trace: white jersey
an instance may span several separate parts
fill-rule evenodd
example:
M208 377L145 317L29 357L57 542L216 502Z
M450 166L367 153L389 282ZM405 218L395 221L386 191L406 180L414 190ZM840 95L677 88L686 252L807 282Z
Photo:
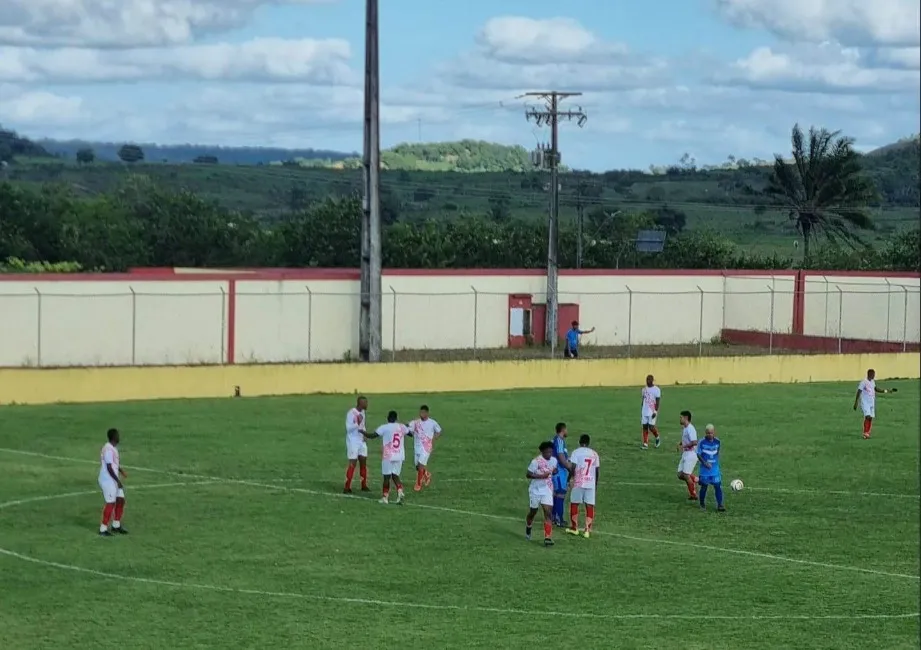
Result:
M865 411L871 410L875 407L876 393L876 387L875 380L863 379L859 384L857 389L860 393L860 403Z
M347 439L357 442L361 442L364 440L365 422L366 416L365 411L353 408L348 411L346 418L346 433Z
M411 421L408 426L413 435L415 451L427 454L431 454L435 437L442 432L440 425L432 417L425 420L419 419Z
M527 469L528 473L535 474L551 474L547 478L537 479L531 479L529 489L532 494L541 494L548 493L552 494L553 488L552 473L558 469L558 462L556 458L545 459L543 456L538 456L532 460Z
M692 442L695 446L698 439L696 429L693 424L689 423L682 431L682 435L681 442L684 454L693 454L696 458L696 452L693 448L689 450L688 447L692 445Z
M100 455L101 466L99 478L99 482L108 482L115 483L115 479L113 479L108 470L106 465L111 465L113 471L118 477L119 467L119 454L117 448L110 443L106 443L102 449Z
M596 486L596 468L600 466L600 459L597 453L589 447L580 447L575 450L570 458L570 462L575 466L574 488L579 488L594 489Z
M659 387L654 385L653 387L644 386L642 390L642 398L643 402L642 407L642 416L647 417L651 417L657 412L656 403L657 400L661 399L661 391Z
M403 424L397 423L388 423L381 426L376 430L376 434L381 437L383 444L383 461L396 462L401 462L405 460L405 437L407 430Z

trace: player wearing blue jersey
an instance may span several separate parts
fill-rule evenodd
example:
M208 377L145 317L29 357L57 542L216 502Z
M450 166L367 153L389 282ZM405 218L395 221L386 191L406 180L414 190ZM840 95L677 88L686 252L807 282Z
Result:
M567 428L565 423L559 421L555 428L556 434L553 440L553 455L558 464L558 471L553 477L553 504L552 517L554 525L561 527L566 527L568 523L564 520L565 502L573 467L569 459L568 450L566 446Z
M713 486L717 503L717 510L721 512L725 511L723 504L723 493L721 483L720 454L721 444L716 434L714 425L708 424L705 429L705 437L697 446L697 455L700 463L699 478L699 501L701 510L706 510L705 500L709 485Z

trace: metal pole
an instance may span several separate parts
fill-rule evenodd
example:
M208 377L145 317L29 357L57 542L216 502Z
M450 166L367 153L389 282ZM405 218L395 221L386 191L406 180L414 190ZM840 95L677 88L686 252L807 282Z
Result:
M308 316L307 347L307 361L308 363L312 361L312 329L313 301L312 292L309 286L305 286L308 296Z
M225 339L225 334L227 330L227 304L226 306L227 298L226 292L222 286L220 289L222 297L221 322L220 337L220 363L225 364L230 361L226 358Z
M473 311L474 315L473 330L473 348L474 358L476 358L478 341L478 293L476 288L471 285L474 295L474 307Z
M903 352L907 351L908 318L909 296L908 286L903 285L904 297L903 320Z
M583 265L584 245L584 207L582 204L580 195L579 200L577 230L578 230L577 237L577 253L576 268L581 269Z
M369 131L368 142L370 146L368 158L369 166L369 221L370 239L369 243L370 307L369 322L370 323L368 361L377 362L381 361L382 341L382 254L380 200L380 124L379 41L378 0L367 0L366 9L367 16L366 47L368 51L366 63L369 64L367 89L371 93L366 105L369 111L368 124Z
M883 278L887 285L887 305L886 334L885 339L887 342L890 341L891 307L891 303L892 285L888 278Z
M770 292L770 322L769 345L769 354L773 354L773 346L775 323L775 290L773 286L769 285L768 287Z
M550 98L551 144L551 167L550 171L551 199L549 227L547 281L546 322L546 339L550 342L551 352L551 357L555 357L558 333L558 281L559 217L559 175L558 171L559 149L558 127L559 123L558 114L559 99L556 93L551 93Z
M131 354L131 365L136 366L136 352L137 330L137 296L133 287L129 286L129 289L131 293L132 301L132 331Z
M629 286L625 286L628 292L628 315L627 350L628 357L631 357L632 347L632 315L633 297L633 293Z
M843 321L843 292L840 287L841 286L836 285L839 295L839 304L838 327L838 353L841 354L842 352L842 343Z
M725 272L723 272L722 305L722 315L720 336L722 337L723 332L726 328L726 316L727 294L727 287L728 281Z
M396 351L397 314L397 293L391 284L390 289L392 293L392 336L391 349L392 347L391 361L395 361Z
M699 356L703 356L703 346L704 300L704 290L698 285L697 287L700 293L699 325L699 336L698 338Z
M33 287L35 293L37 297L37 366L42 367L42 335L43 305L42 296L38 288Z
M829 332L828 327L829 305L830 288L829 283L827 276L823 276L825 283L825 321L824 336L827 337Z

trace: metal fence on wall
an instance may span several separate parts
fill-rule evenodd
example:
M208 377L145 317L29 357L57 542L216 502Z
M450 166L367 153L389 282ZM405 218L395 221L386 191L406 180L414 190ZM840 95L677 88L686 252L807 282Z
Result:
M39 291L0 295L0 366L104 366L213 364L228 363L231 352L236 363L324 362L356 360L360 295L356 293L327 293L305 286L300 291L236 293L233 302L225 289L204 293L149 293L133 290L102 294L66 294ZM628 287L616 292L563 292L559 294L561 324L565 330L570 316L577 317L582 329L595 329L580 339L583 357L781 353L808 351L794 333L794 292L780 291L765 283L763 291L645 291ZM521 346L509 346L509 293L476 290L442 293L407 292L385 285L382 301L385 360L546 358L550 352L542 343L542 295L534 293ZM889 344L887 351L917 349L921 304L918 287L894 286L883 292L830 284L804 293L804 335L824 339L821 352L851 352L854 340ZM728 331L739 337L728 352L723 335Z

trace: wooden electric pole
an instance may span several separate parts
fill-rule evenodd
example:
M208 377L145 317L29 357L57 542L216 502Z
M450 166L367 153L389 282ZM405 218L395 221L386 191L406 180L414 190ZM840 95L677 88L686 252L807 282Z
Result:
M526 96L538 97L544 100L545 106L543 110L531 109L526 112L526 119L535 121L538 126L549 125L551 129L551 141L548 164L550 171L550 204L547 273L546 322L545 340L551 345L551 355L555 355L558 338L558 262L559 240L559 168L560 158L558 128L560 120L575 120L581 128L588 119L581 109L574 111L559 111L560 101L568 97L580 96L582 93L568 92L544 91L526 93Z
M360 317L359 328L359 357L361 361L377 362L381 361L382 325L382 261L380 205L380 131L379 108L379 41L378 0L366 0L365 62L364 113L364 143L363 160L364 184L361 232Z

